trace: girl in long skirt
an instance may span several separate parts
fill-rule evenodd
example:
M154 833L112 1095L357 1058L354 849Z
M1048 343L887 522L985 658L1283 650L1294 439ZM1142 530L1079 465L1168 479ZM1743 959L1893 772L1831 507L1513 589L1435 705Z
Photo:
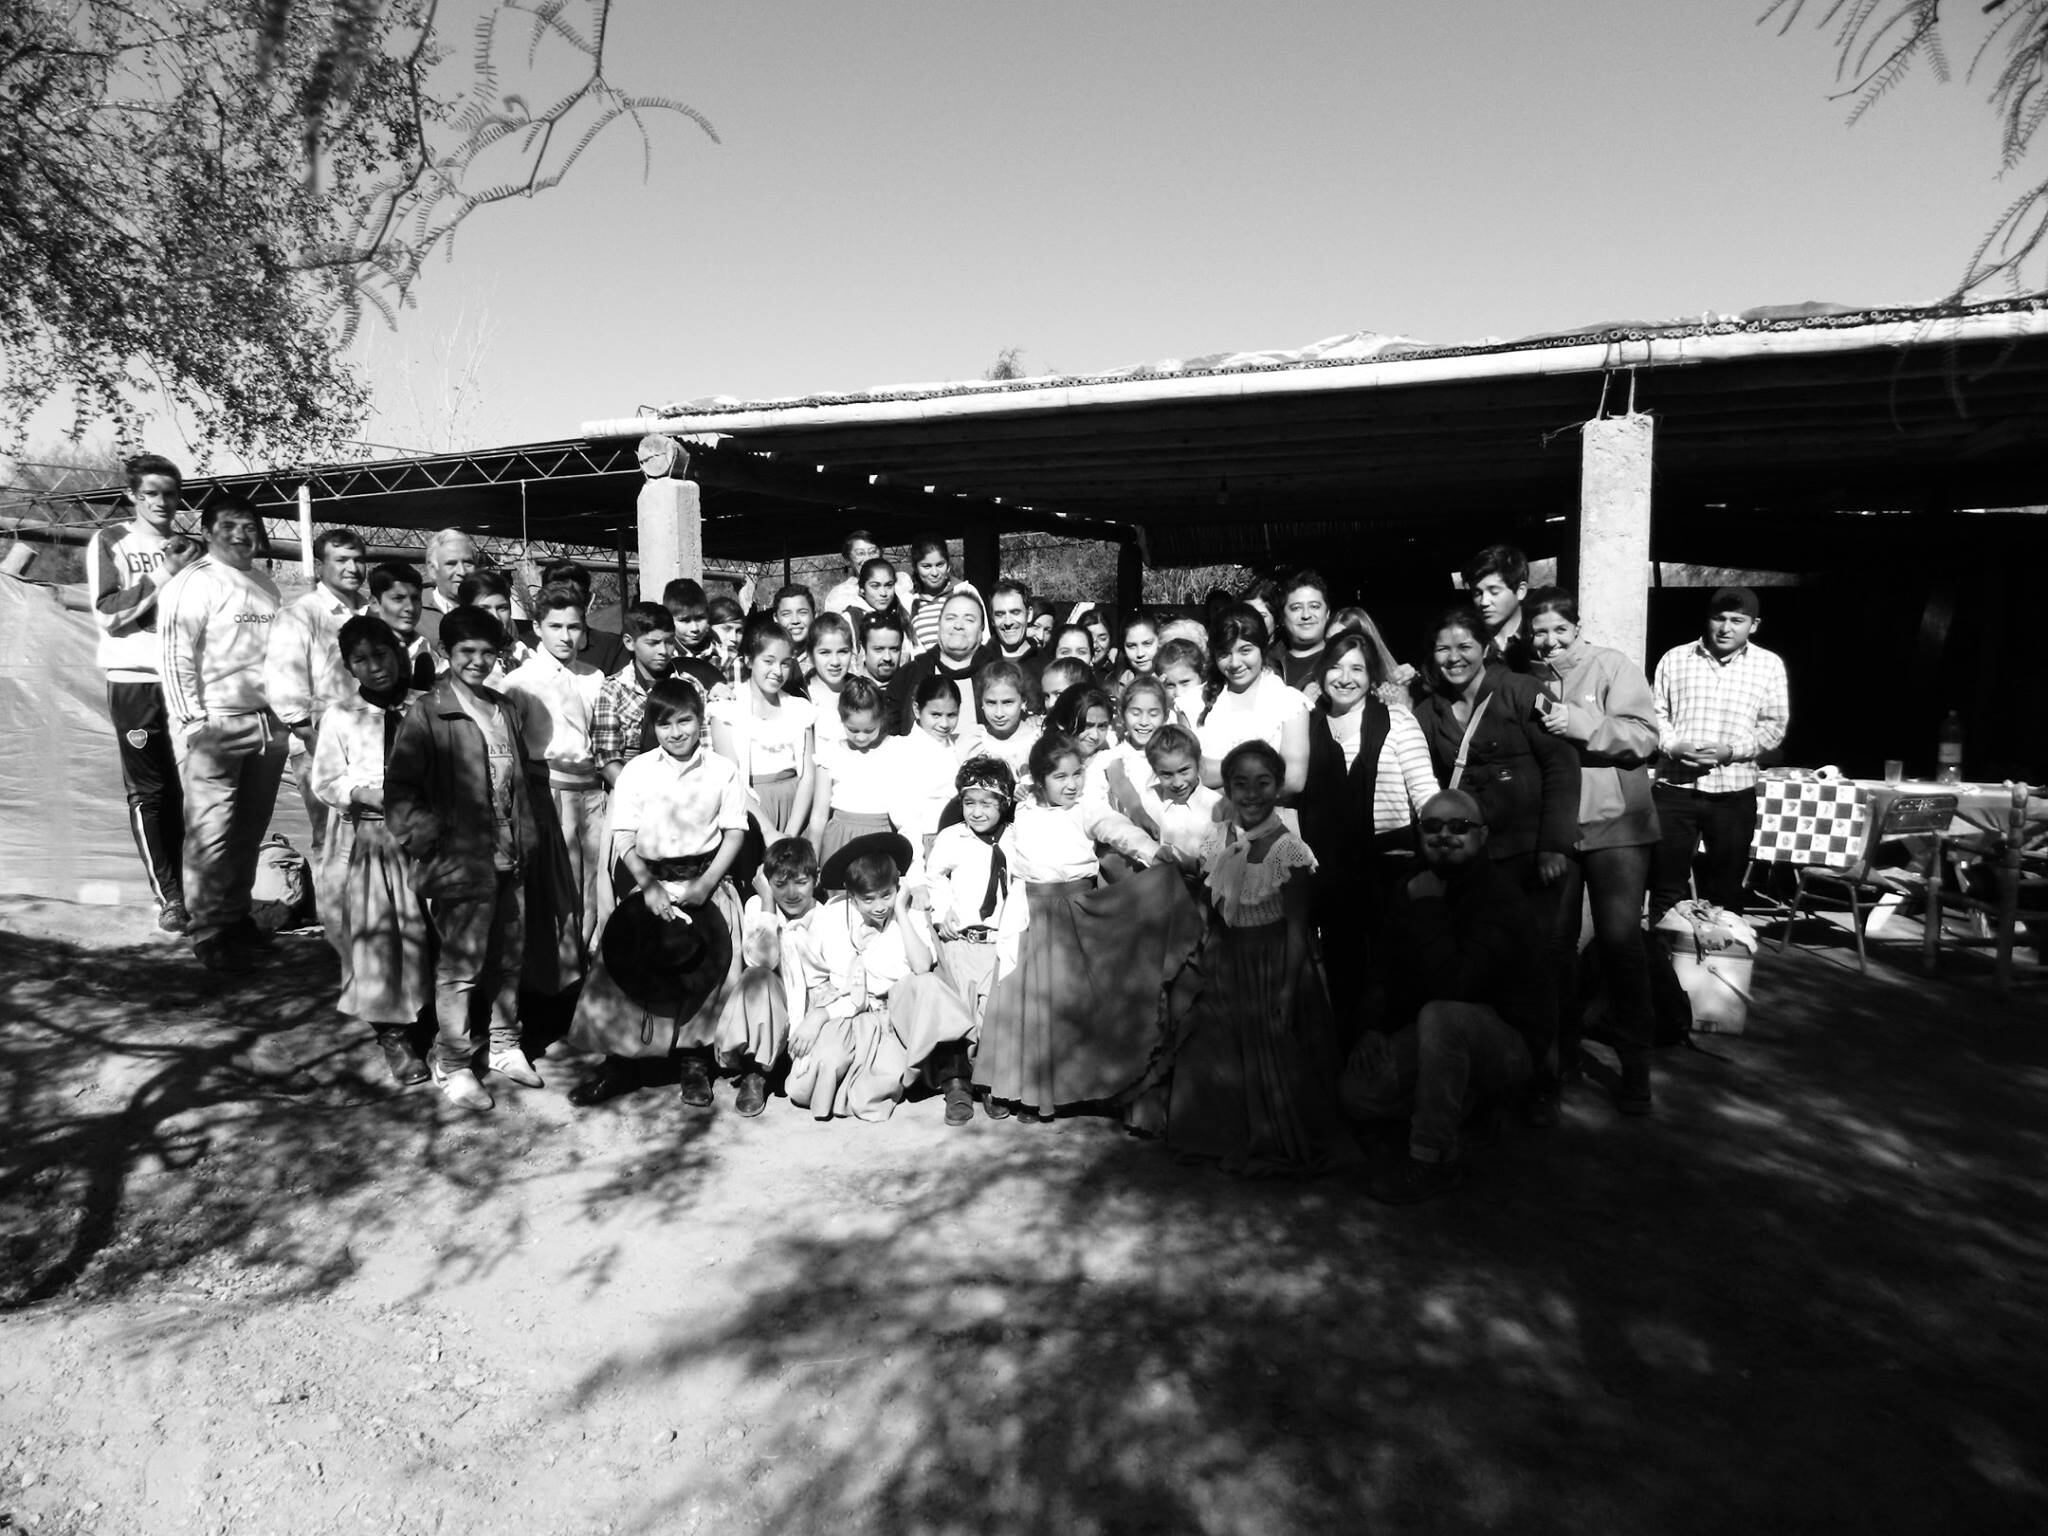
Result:
M1168 1147L1185 1156L1213 1160L1229 1171L1254 1175L1317 1173L1359 1161L1335 1094L1341 1060L1324 982L1310 955L1309 922L1314 855L1276 814L1287 765L1278 750L1256 739L1226 753L1221 772L1234 815L1228 844L1211 858L1208 872L1211 901L1221 919L1203 956L1206 987L1196 1001L1174 1057L1167 1126Z
M838 695L839 740L819 749L817 787L811 814L810 837L821 866L854 838L895 830L892 817L904 798L906 740L887 734L885 705L877 685L863 677L847 677Z
M1023 881L1027 922L1015 967L997 980L983 1021L975 1077L990 1096L992 1116L1016 1107L1048 1119L1058 1108L1092 1104L1124 1108L1148 1083L1175 1007L1171 992L1200 943L1203 920L1171 862L1159 863L1160 846L1126 819L1082 805L1085 770L1081 748L1070 736L1048 731L1032 750L1033 791L1002 842L1011 877ZM1113 846L1139 869L1131 878L1098 888L1097 840Z
M964 763L956 779L961 819L938 832L926 860L932 927L938 950L937 973L970 1004L977 1020L982 1017L1003 957L1015 963L1017 934L1008 919L1011 880L1001 840L1011 823L1016 783L1005 760L982 754Z
M710 730L712 748L739 768L751 812L761 823L765 842L772 843L787 835L802 835L809 827L815 782L814 711L809 701L783 690L793 649L788 632L773 622L757 624L746 632L742 647L747 675L736 699L711 707Z

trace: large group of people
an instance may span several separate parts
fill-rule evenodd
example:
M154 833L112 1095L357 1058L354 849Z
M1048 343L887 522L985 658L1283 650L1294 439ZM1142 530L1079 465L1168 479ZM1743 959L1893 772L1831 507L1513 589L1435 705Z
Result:
M1650 916L1699 889L1737 907L1759 758L1781 743L1788 718L1784 666L1754 642L1759 602L1747 588L1713 593L1701 638L1643 669L1584 638L1571 592L1530 586L1527 559L1506 545L1480 551L1405 666L1363 609L1337 607L1312 569L1211 598L1199 615L1051 607L1010 577L981 592L957 575L944 538L918 539L901 567L865 532L848 535L844 578L823 595L787 584L752 612L686 578L625 609L618 634L592 629L589 573L562 561L521 591L457 529L430 538L423 563L372 562L360 535L332 528L314 543L315 588L288 606L261 568L262 521L245 501L217 497L183 533L178 467L147 456L129 463L134 518L95 537L90 578L135 835L166 928L214 971L247 971L270 941L249 916L254 861L290 756L314 827L313 890L342 974L339 1010L374 1032L394 1078L480 1112L495 1103L486 1079L543 1086L522 1034L521 1001L550 996L593 1066L567 1093L583 1108L678 1079L683 1105L761 1114L777 1093L819 1118L884 1119L909 1097L938 1099L948 1124L1094 1113L1235 1173L1303 1175L1358 1165L1366 1126L1404 1125L1407 1151L1370 1179L1381 1199L1414 1202L1458 1186L1467 1148L1511 1105L1544 1124L1581 1071L1580 931L1589 917L1621 1113L1653 1111Z

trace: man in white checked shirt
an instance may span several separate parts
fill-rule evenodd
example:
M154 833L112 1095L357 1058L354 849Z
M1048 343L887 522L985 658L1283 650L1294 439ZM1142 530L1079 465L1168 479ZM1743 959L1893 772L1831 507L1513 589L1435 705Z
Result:
M1669 650L1657 664L1654 681L1661 758L1653 796L1662 834L1653 859L1650 887L1651 922L1685 898L1697 854L1699 895L1739 913L1757 811L1758 758L1783 743L1789 721L1789 689L1783 660L1751 642L1760 624L1758 595L1746 587L1726 587L1712 594L1703 639Z

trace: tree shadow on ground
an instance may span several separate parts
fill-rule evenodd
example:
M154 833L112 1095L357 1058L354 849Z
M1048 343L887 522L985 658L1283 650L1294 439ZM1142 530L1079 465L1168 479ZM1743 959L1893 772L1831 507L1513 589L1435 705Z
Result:
M420 1285L476 1279L512 1259L527 1237L517 1213L487 1222L465 1222L519 1185L572 1159L552 1098L505 1098L489 1116L458 1112L425 1087L395 1092L368 1028L334 1015L335 962L324 944L286 939L258 971L229 979L198 970L185 955L153 947L90 952L56 940L0 935L0 1286L0 1312L57 1299L102 1301L175 1281L221 1298L288 1300L325 1294L354 1274L363 1244L431 1219L456 1235L436 1245ZM584 1188L580 1214L594 1220L626 1200L648 1202L658 1217L685 1202L706 1168L702 1121L677 1127L668 1116L629 1179L614 1177ZM614 1135L658 1114L655 1104L615 1106Z
M646 1492L635 1529L666 1530L688 1515L769 1529L909 1533L1413 1531L2038 1531L2048 1522L2041 1439L2048 1235L2039 1106L2048 1071L2039 1020L1987 997L1846 976L1824 960L1766 961L1754 1034L1666 1058L1662 1114L1641 1125L1579 1095L1562 1132L1512 1134L1460 1198L1408 1211L1374 1207L1356 1183L1233 1183L1102 1131L977 1126L988 1154L884 1192L847 1185L844 1220L764 1246L754 1300L718 1327L623 1344L589 1373L584 1393L616 1390L622 1377L655 1394L699 1371L743 1378L731 1397L734 1492L712 1509L702 1481Z

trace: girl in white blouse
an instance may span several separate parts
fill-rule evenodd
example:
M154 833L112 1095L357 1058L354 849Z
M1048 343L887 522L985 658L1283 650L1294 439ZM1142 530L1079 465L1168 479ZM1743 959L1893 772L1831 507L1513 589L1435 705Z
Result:
M841 739L819 747L818 776L809 835L822 865L855 837L904 829L895 823L908 798L904 787L910 748L907 739L887 735L884 702L875 683L863 677L848 677L839 693L836 708Z
M915 726L899 740L901 773L895 818L898 831L908 838L920 864L938 830L940 819L955 792L955 780L963 757L957 733L961 701L952 680L935 671L920 679L913 694Z
M814 790L814 709L806 699L783 693L787 665L793 649L789 634L779 625L768 621L750 628L742 641L747 680L736 698L712 705L710 725L713 749L736 765L747 788L749 809L761 821L764 840L770 844L786 835L800 835L808 826Z
M1203 782L1220 789L1222 761L1234 747L1250 740L1264 740L1278 751L1284 763L1282 798L1290 800L1305 788L1309 757L1308 706L1305 697L1265 668L1269 628L1257 609L1246 603L1234 603L1222 609L1210 627L1210 658L1222 684L1196 731L1203 747Z

